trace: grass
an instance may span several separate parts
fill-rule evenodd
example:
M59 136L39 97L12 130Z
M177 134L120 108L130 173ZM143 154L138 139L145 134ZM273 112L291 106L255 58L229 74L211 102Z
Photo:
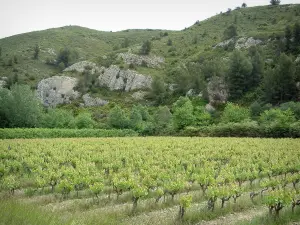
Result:
M66 225L71 224L69 220L64 220L56 215L52 213L47 212L35 206L28 204L20 203L13 199L1 199L0 210L0 225L39 225L44 224L59 225L64 224Z
M274 217L273 215L271 216L267 214L262 216L256 217L249 221L242 221L235 225L258 225L262 224L267 225L276 225L289 224L293 224L293 222L299 222L300 220L300 208L295 208L295 212L294 213L292 212L290 207L283 209L278 218Z

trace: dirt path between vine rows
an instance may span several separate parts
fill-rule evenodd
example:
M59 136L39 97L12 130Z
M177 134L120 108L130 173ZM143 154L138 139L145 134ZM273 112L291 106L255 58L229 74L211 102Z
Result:
M199 223L196 224L198 225L231 225L238 224L239 221L249 221L254 218L258 216L260 216L268 212L267 208L264 206L260 206L262 207L259 207L248 210L241 212L234 213L221 217L218 218L214 220L208 221L203 221Z

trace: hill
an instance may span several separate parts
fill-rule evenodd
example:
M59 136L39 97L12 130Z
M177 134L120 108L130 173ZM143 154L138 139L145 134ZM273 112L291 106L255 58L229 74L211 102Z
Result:
M129 48L136 49L146 40L152 40L152 46L151 54L161 56L165 58L165 68L172 67L190 61L195 61L202 59L222 58L227 56L229 52L227 51L213 49L212 47L224 40L224 30L232 24L236 24L238 37L251 37L262 40L267 45L267 40L273 37L284 35L285 27L291 25L300 20L300 5L282 5L280 6L263 6L248 8L242 8L220 14L201 22L197 21L193 26L189 27L182 31L140 30L127 30L119 32L103 32L75 26L69 26L22 34L2 39L0 39L0 44L2 51L0 71L0 76L8 77L18 74L19 82L29 83L33 86L43 78L52 76L60 72L60 69L46 64L46 60L54 58L61 48L67 47L70 49L75 50L78 54L76 61L88 60L97 62L97 58L101 57L105 55L128 51ZM164 70L154 71L143 68L136 69L151 74L165 74ZM39 60L33 60L34 48L37 44L40 49ZM266 53L267 57L273 55L273 49L266 46ZM127 40L128 44L123 45Z
M79 111L91 111L95 119L107 123L108 111L118 103L127 112L138 103L148 107L153 117L157 109L156 106L165 105L172 109L185 106L185 101L179 100L178 105L174 104L181 96L190 96L192 103L192 116L199 120L207 118L197 117L204 106L214 119L205 122L206 125L220 122L220 116L228 101L250 108L252 119L256 119L263 111L287 102L300 100L300 4L271 6L245 7L232 9L202 21L197 21L191 26L181 31L159 30L126 30L118 32L104 32L76 26L69 26L22 34L0 39L1 56L0 61L0 84L5 84L9 89L13 83L30 85L33 90L37 89L38 95L46 106L59 106L72 111L77 115ZM192 124L194 119L177 127L180 129ZM93 106L102 106L100 115L97 111ZM204 125L201 121L195 125Z

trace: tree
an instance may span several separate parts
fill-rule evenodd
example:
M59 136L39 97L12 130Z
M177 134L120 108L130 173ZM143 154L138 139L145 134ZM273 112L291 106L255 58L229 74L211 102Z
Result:
M300 25L298 21L297 23L295 23L293 31L293 36L294 40L293 45L293 50L295 54L299 54L300 52Z
M168 88L167 84L166 86L163 79L163 78L159 76L155 76L151 84L151 90L147 96L150 99L154 101L156 105L159 105L167 102L169 97Z
M123 48L127 48L129 45L129 39L127 38L125 38L122 43L121 46Z
M264 75L263 88L266 102L275 103L289 101L295 99L297 96L296 77L295 70L295 64L291 58L285 54L281 54L275 67L267 70L265 77Z
M253 89L259 85L261 80L263 76L264 70L264 59L262 55L258 50L257 47L254 46L249 49L249 54L251 58L252 70L252 71L249 78L246 83L246 91Z
M253 67L249 59L241 52L237 50L235 51L234 51L230 58L230 62L228 76L229 95L229 99L234 100L238 99L239 98L248 90L250 81L251 79L251 75Z
M242 8L246 8L247 6L246 2L245 4L244 2L242 5Z
M286 42L285 43L285 48L286 52L289 52L291 50L292 40L291 42L292 36L292 31L290 26L288 26L290 25L286 26L285 33Z
M177 129L181 129L185 128L185 127L193 124L195 120L194 113L193 115L194 108L191 101L186 97L180 97L173 105L173 109L174 113L173 114L173 121L174 125Z
M36 44L36 46L34 48L34 53L33 57L34 59L38 59L39 55L40 49L38 44Z
M142 116L139 109L135 106L134 106L131 111L130 114L130 120L129 124L132 129L137 130L141 130L142 128L143 117Z
M117 105L112 109L110 110L108 119L110 126L114 127L115 128L123 129L128 127L129 123L129 122L128 118L125 112Z
M237 31L237 27L233 24L231 25L225 29L224 34L224 40L230 39L238 35Z
M75 51L70 50L70 49L66 47L61 49L60 49L59 53L58 53L56 61L56 65L60 65L58 64L63 63L64 67L67 67L73 63L78 57L78 53Z
M2 89L0 93L0 109L1 113L0 114L6 118L8 122L8 127L38 127L39 125L42 112L40 103L36 96L34 92L31 91L29 86L23 85L14 84L10 90Z
M151 42L148 40L144 42L140 50L140 54L143 55L148 55L150 53L152 46Z
M281 1L279 0L271 0L270 3L272 5L279 5Z
M167 106L159 106L159 107L156 112L154 116L155 124L156 124L156 128L159 132L160 131L167 128L169 126L170 126L172 118L172 114Z

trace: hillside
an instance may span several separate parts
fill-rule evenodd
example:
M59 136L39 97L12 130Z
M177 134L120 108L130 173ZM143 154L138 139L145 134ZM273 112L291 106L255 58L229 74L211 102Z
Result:
M125 121L133 105L140 103L148 108L149 112L153 118L159 106L167 106L173 114L177 107L185 107L185 101L191 101L191 119L176 128L182 129L190 125L198 126L216 124L223 120L221 116L227 102L232 102L244 107L248 107L247 115L251 113L251 119L257 121L260 114L264 111L287 102L300 100L300 4L292 5L262 6L231 9L203 21L195 21L193 25L181 31L159 30L128 30L117 32L104 32L76 26L69 26L17 35L0 40L1 53L0 62L0 83L9 88L15 83L29 85L32 90L37 90L37 95L42 101L44 106L61 107L76 115L83 111L88 111L97 122L96 127L106 128L110 126L120 129L119 125L108 125L109 111L117 105L125 110ZM180 96L190 96L189 100L178 100ZM298 119L298 110L295 104L293 111ZM121 128L129 128L128 121ZM229 120L229 122L239 122L243 120L239 120ZM11 114L5 112L6 117Z
M18 74L19 82L29 83L33 86L43 78L52 76L60 72L58 68L52 66L46 65L45 60L54 58L61 48L67 47L78 52L78 57L76 61L88 60L97 62L97 58L110 54L121 52L126 52L129 48L136 49L146 40L152 40L152 46L151 54L164 57L166 60L165 68L172 67L179 65L188 61L196 61L202 58L206 59L226 57L230 53L219 49L215 51L212 47L223 40L224 29L234 22L237 28L238 37L252 37L263 41L267 56L273 56L273 49L268 47L267 40L275 36L282 36L287 25L291 25L300 20L300 5L282 5L280 6L267 6L237 9L230 12L219 14L204 21L198 22L182 31L140 30L129 30L118 32L103 32L81 27L69 26L22 34L2 39L0 39L0 45L2 49L2 53L0 71L0 76L5 77L9 77ZM145 68L137 68L138 71L144 72L150 74L165 74L165 70L153 70ZM39 60L33 60L34 49L35 45L39 45L40 49ZM121 47L127 37L129 44L127 48ZM10 66L9 60L15 56L17 61ZM172 42L172 46L167 45L169 38Z

